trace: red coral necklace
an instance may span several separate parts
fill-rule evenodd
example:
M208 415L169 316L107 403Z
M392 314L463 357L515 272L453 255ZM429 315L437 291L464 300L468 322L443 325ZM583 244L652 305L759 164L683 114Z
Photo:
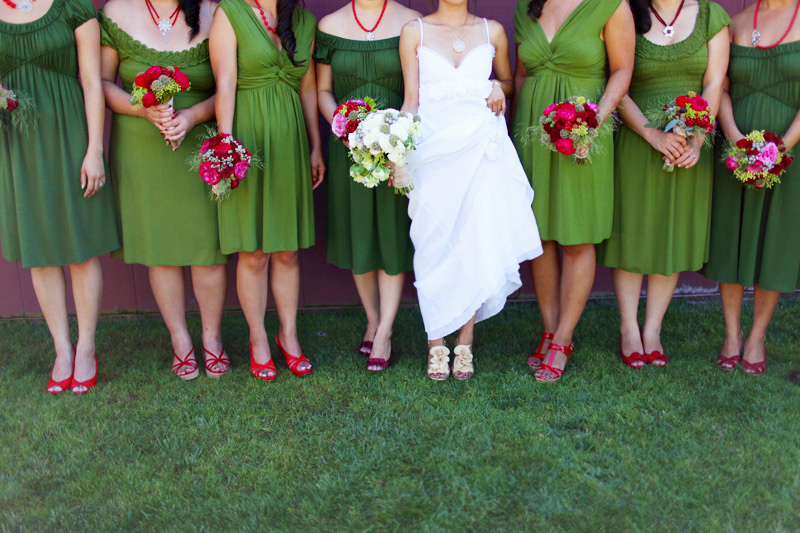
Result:
M180 6L179 4L169 18L161 18L157 11L150 0L145 0L149 14L159 30L161 37L164 42L168 42L170 38L172 28L177 21L180 11Z
M769 49L781 44L788 35L793 26L798 14L798 8L800 8L800 0L796 5L793 17L786 31L780 39L774 44L767 46L760 46L759 43L761 38L761 34L757 28L758 12L761 4L761 0L758 0L754 15L754 21L752 37L752 43L756 48L763 49Z
M681 13L682 9L684 6L685 0L682 0L679 6L676 14L673 20L668 25L666 22L651 5L649 9L655 17L664 27L662 31L665 36L670 39L674 37L674 25Z
M258 0L255 0L255 3L259 10L263 23L268 31L272 32L273 34L277 35L277 28L272 27L268 22L265 15L264 11Z
M377 28L381 22L386 10L388 4L388 0L385 0L381 13L374 27L370 30L363 26L359 20L356 12L355 1L356 0L352 0L352 9L355 20L358 25L366 34L366 40L370 41L374 41L375 37L374 33Z
M10 8L14 9L18 8L20 12L24 13L28 13L33 10L33 5L32 0L21 0L18 4L13 2L10 0L3 0Z

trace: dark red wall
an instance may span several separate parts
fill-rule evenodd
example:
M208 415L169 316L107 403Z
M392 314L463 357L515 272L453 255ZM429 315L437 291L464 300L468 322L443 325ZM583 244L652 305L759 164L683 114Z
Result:
M321 188L315 194L317 214L317 246L301 253L301 269L302 275L301 304L305 306L356 303L358 298L349 272L340 270L325 263L324 212L324 192ZM156 310L156 304L150 289L146 268L128 265L104 255L101 259L104 268L105 288L102 306L103 312ZM32 286L30 273L15 263L9 263L0 257L0 316L39 314L40 310ZM516 0L478 0L477 14L501 21L505 24L509 37L513 39L512 19ZM344 4L345 0L306 0L305 4L318 18ZM687 291L714 289L715 285L704 281L700 276L691 273L682 275L682 290ZM607 269L599 267L594 291L607 292L611 290L610 279ZM234 286L235 258L229 265L230 277L229 281L228 304L234 306L238 305ZM732 14L740 10L751 0L724 0L719 2ZM423 0L398 0L424 13L428 11L427 1ZM533 295L526 264L523 268L526 285L519 294L523 297ZM194 308L196 303L189 288L187 305ZM410 300L415 295L409 279L406 295ZM97 7L103 4L103 0L94 0Z

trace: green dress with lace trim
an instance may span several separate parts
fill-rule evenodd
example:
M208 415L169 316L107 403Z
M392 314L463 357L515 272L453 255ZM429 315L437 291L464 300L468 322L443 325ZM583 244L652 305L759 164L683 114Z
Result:
M614 219L610 238L597 247L598 262L605 266L642 274L658 274L669 276L677 272L699 270L708 257L711 206L713 157L712 150L704 147L697 165L688 169L675 168L673 172L663 171L663 154L654 149L645 139L623 124L619 129L615 140L614 193ZM708 42L730 23L730 18L720 5L706 0L699 0L699 10L693 31L685 40L671 45L659 46L637 33L636 59L629 95L642 111L661 106L690 91L701 94L708 60Z
M327 197L327 261L341 268L352 269L356 275L381 269L392 276L413 269L413 247L409 233L408 201L405 196L394 194L393 188L385 184L370 189L353 181L349 174L351 162L347 149L339 139L331 135L329 143L326 187ZM317 31L315 58L317 62L331 66L336 97L339 103L368 96L375 98L381 108L400 108L403 102L403 78L399 52L399 37L372 41L358 41L343 38Z
M23 134L10 130L0 132L0 242L3 257L10 261L19 262L26 268L78 264L90 258L107 253L119 246L111 187L107 186L90 198L85 198L81 185L81 168L88 148L88 132L83 93L78 78L78 58L74 31L96 15L90 0L54 0L48 11L39 19L23 24L13 24L0 21L0 78L4 86L30 96L38 108L38 126Z
M190 171L186 163L187 158L197 151L207 133L206 124L196 125L175 152L166 144L158 128L145 118L115 113L112 118L109 151L109 162L115 190L122 247L112 253L112 257L123 259L127 263L142 264L148 266L206 266L224 263L227 257L220 252L216 205L209 197L210 187L194 172ZM176 110L188 108L214 95L215 84L209 58L208 41L204 40L192 48L178 52L159 51L146 46L124 31L101 11L98 15L101 26L101 45L115 49L119 56L119 73L125 92L130 92L136 76L153 65L178 67L188 76L192 88L175 96L173 106Z
M544 146L537 135L528 135L528 129L538 126L543 110L551 104L561 102L572 96L583 96L599 103L607 81L607 55L605 45L600 36L608 20L620 5L621 0L583 0L563 23L550 43L540 24L527 13L531 0L518 0L514 19L515 40L519 45L518 54L526 70L526 77L519 93L516 111L512 124L513 140L535 193L533 207L542 241L554 240L563 245L598 243L607 238L611 230L613 194L613 138L609 127L604 127L596 141L591 164L582 165Z
M243 0L222 0L219 5L229 19L237 37L238 82L232 135L265 161L263 170L252 168L227 200L221 202L218 209L222 249L225 253L262 251L266 253L278 251L294 251L314 245L314 219L309 146L299 92L303 78L311 64L312 45L316 29L316 20L310 12L301 8L295 9L292 26L296 39L295 66L286 51L278 48L266 32L266 28L251 7Z

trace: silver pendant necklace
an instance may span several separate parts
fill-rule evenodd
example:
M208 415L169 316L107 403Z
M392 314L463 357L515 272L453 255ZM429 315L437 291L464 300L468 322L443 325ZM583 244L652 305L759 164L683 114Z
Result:
M453 36L454 38L452 45L453 50L457 53L463 53L466 49L466 43L462 40L461 35L456 34L454 30L447 24L444 21L437 12L437 16L442 24L446 26ZM462 32L467 23L469 16L468 12L464 22L461 26Z
M21 0L17 5L17 9L21 12L26 14L32 11L33 7L33 4L31 0Z

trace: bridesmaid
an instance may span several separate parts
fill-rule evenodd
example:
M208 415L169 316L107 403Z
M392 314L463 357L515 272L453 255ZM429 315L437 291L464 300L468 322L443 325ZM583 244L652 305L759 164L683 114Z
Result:
M628 89L634 62L635 33L633 19L627 3L621 0L518 0L515 16L516 39L518 50L515 76L516 96L514 103L513 133L520 158L536 194L533 207L544 245L544 254L530 263L538 303L543 319L544 332L538 350L528 358L528 364L537 370L537 381L554 381L560 377L572 350L573 333L590 294L595 274L595 244L604 241L611 233L613 193L613 141L609 130L594 141L601 144L590 165L580 166L536 141L529 144L525 142L526 131L537 124L544 108L573 96L583 96L599 102L600 116L606 122ZM562 245L563 265L560 263L558 245Z
M97 257L119 247L112 191L104 186L106 173L103 155L104 104L100 73L100 34L91 0L39 0L35 2L0 3L0 78L4 86L32 97L38 109L38 126L25 135L6 130L0 137L0 240L3 257L30 269L34 288L55 345L56 357L47 391L56 395L70 388L75 393L85 393L96 384L95 333L103 286L101 267ZM79 330L77 346L71 344L66 297L65 265L69 265Z
M311 247L314 242L312 190L322 183L325 168L321 148L313 52L316 24L312 13L297 6L297 0L221 0L213 21L210 38L211 61L218 87L216 113L220 131L231 134L264 160L264 170L251 170L230 198L221 203L218 210L222 252L239 254L237 277L238 296L250 329L251 371L256 378L273 381L276 374L264 325L268 288L268 265L272 264L272 289L280 321L280 331L275 340L293 374L300 376L311 373L312 365L302 352L297 336L296 321L300 284L298 249Z
M190 266L193 289L200 308L202 323L202 343L206 374L213 378L220 377L229 369L230 361L222 346L220 330L226 293L226 257L220 252L216 207L209 197L208 186L187 168L185 161L198 147L205 132L204 124L214 116L214 82L209 59L207 38L213 15L213 5L210 0L110 0L99 13L102 33L102 73L107 104L113 112L110 146L110 167L114 180L123 246L111 255L130 263L148 265L150 283L159 308L170 333L173 350L173 371L180 379L191 380L199 375L193 343L186 324L184 266ZM175 111L164 105L134 110L128 100L135 76L154 65L178 67L190 78L191 91L178 93L174 99ZM174 25L163 38L155 21L173 14ZM164 141L181 142L173 151ZM115 85L119 74L124 88Z
M351 269L360 298L366 312L368 324L359 351L368 356L367 369L376 372L384 369L390 364L392 327L402 295L405 273L413 268L413 247L409 235L408 201L404 195L395 195L392 187L385 185L370 189L354 182L349 175L350 162L346 143L331 135L329 147L329 159L327 260L339 267ZM403 80L399 52L399 35L404 24L421 16L418 12L408 9L394 0L352 0L347 5L320 20L316 41L317 83L320 111L330 123L340 102L369 96L376 99L382 107L400 108L403 102Z
M769 190L753 191L743 188L722 164L715 166L709 260L704 269L706 277L719 282L726 330L726 335L717 363L726 371L735 368L740 361L745 371L752 374L763 374L766 364L766 331L782 292L795 292L800 274L800 242L796 229L800 224L800 165L796 160L781 178L781 183ZM794 147L800 139L800 24L795 23L800 3L796 0L766 0L756 2L734 17L731 29L731 58L729 71L729 88L723 97L719 120L724 134L733 143L754 129L770 131L782 137L788 149ZM755 286L753 324L745 341L740 323L744 286ZM761 39L754 39L755 23Z
M677 285L680 271L698 271L707 259L711 203L713 153L703 147L703 138L695 135L689 139L649 127L644 113L692 90L708 101L712 115L717 115L729 56L728 15L718 4L705 0L634 0L630 3L637 30L636 61L629 95L623 98L619 111L623 123L615 140L614 220L610 238L598 246L598 262L611 268L621 319L621 356L625 364L637 370L645 365L664 366L667 360L660 336L663 319ZM645 320L640 332L637 315L643 275L647 275L647 299ZM665 159L677 167L670 173L663 171ZM664 34L665 23L674 28L674 35Z

